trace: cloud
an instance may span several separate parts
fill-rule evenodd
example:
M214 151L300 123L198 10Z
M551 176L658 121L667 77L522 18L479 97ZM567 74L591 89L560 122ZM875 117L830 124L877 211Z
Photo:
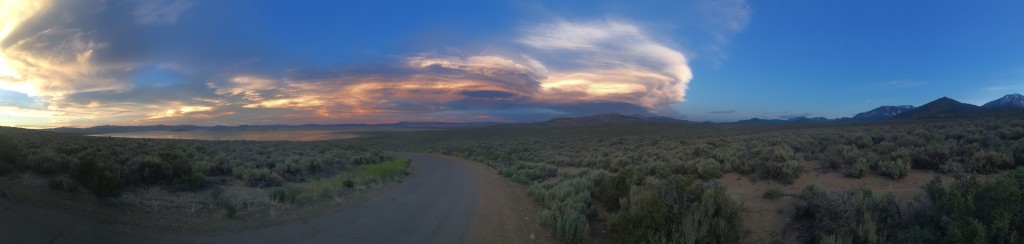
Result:
M738 110L720 110L718 111L709 111L706 113L715 114L729 114L734 113Z
M910 80L906 80L900 79L902 80L896 80L880 83L877 85L880 87L889 89L908 88L922 86L927 84L924 82Z
M546 108L572 114L582 111L598 113L613 109L620 112L643 113L668 111L667 105L682 102L691 74L684 55L652 40L638 27L627 23L606 21L578 23L560 21L555 23L533 26L525 29L519 43L518 53L510 55L482 55L461 57L429 54L420 54L402 59L395 65L378 68L337 71L293 70L285 77L277 78L252 74L235 75L222 82L211 82L207 85L219 95L229 97L230 104L247 109L286 109L305 112L306 119L329 118L351 120L365 120L413 115L421 118L434 118L467 114L459 111L492 111L492 117L501 116L500 110L527 111L531 108ZM604 110L596 109L596 105L606 106Z
M1023 91L1024 91L1024 84L1017 84L1013 85L1001 85L985 87L982 91L993 92L1015 92L1019 93Z
M158 24L174 24L182 13L194 4L188 0L140 0L132 14L136 19L136 23L141 25Z
M536 53L541 63L551 63L550 71L546 78L540 82L547 95L542 98L556 101L568 97L574 97L589 101L610 101L636 104L655 110L666 110L668 105L685 101L684 97L688 82L692 79L692 73L683 54L652 39L641 29L633 24L615 21L577 22L559 21L553 23L534 26L526 29L525 34L519 41Z
M12 72L3 78L2 82L13 87L19 87L18 91L33 96L45 95L50 96L58 96L70 93L105 90L123 90L127 88L128 84L110 77L108 71L114 71L117 67L97 65L92 62L93 55L96 51L109 47L106 43L96 42L88 34L76 29L66 29L50 28L42 31L28 38L19 40L10 46L3 48L4 62Z
M659 39L640 24L619 20L570 21L560 20L521 27L508 42L500 42L477 55L428 52L394 56L383 64L317 68L299 67L271 51L264 52L258 42L255 46L236 44L234 38L210 39L162 33L165 27L155 25L175 24L183 12L195 6L194 1L85 1L56 5L46 1L26 1L0 11L6 23L0 37L0 88L12 94L0 94L0 102L7 114L36 119L40 124L84 126L106 124L203 123L208 124L381 122L405 120L471 120L480 119L509 121L540 120L556 116L574 116L608 112L676 114L670 105L685 101L686 89L692 76L687 57L670 43ZM182 40L194 41L193 45L181 45Z
M750 21L751 17L751 9L745 0L699 0L698 5L701 10L702 19L706 24L702 26L706 33L711 37L711 41L707 43L709 51L713 56L713 60L717 61L725 58L724 47L728 45L731 37L744 30Z

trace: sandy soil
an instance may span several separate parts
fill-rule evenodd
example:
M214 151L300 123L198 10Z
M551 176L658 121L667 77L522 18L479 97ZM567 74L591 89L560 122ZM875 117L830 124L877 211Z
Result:
M806 162L804 166L805 170L799 179L789 186L771 180L751 181L748 177L735 173L726 174L717 181L723 184L732 195L744 202L745 211L743 215L745 227L748 231L743 243L760 243L774 241L789 243L797 242L793 233L786 233L785 229L790 217L794 214L797 201L796 195L808 185L818 183L828 189L839 190L853 189L857 187L863 187L871 189L878 194L892 193L898 201L906 203L923 194L922 187L936 176L942 177L948 182L950 177L927 170L912 170L909 175L899 180L893 180L889 177L870 174L860 179L847 177L841 172L820 170L818 162ZM785 196L779 199L773 200L764 199L761 195L771 187L777 187L783 191Z
M469 243L557 243L546 229L542 228L537 217L541 209L527 195L525 187L510 181L500 176L496 170L481 163L452 157L452 160L456 160L464 163L476 172L480 181L480 200L473 229L469 239Z

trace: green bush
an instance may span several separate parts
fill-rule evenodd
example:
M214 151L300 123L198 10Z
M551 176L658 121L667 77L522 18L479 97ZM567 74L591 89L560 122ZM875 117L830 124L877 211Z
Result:
M69 180L62 178L55 178L48 180L48 187L52 190L72 192L77 192L78 186L73 182Z
M85 188L89 190L95 195L103 197L109 197L116 196L119 192L121 188L120 171L118 167L106 164L100 164L89 160L78 163L74 169L73 177L77 182Z
M269 190L268 195L271 200L281 203L286 203L290 204L295 203L301 194L302 190L298 188L292 187L274 187Z
M878 165L881 174L885 175L897 180L902 178L908 175L911 168L911 166L909 162L897 159L898 160L887 162L883 162Z
M702 178L707 179L714 179L719 178L723 174L721 165L713 159L708 159L704 158L698 160L696 164L697 170L698 175Z
M48 187L52 190L56 190L61 191L59 190L64 190L64 184L62 180L58 178L54 178L56 179L50 179L48 182Z
M235 217L238 211L238 207L234 200L224 195L222 189L216 188L211 193L211 200L213 201L214 205L225 210L224 215L229 218Z
M770 187L766 192L762 194L763 198L771 200L775 200L780 198L784 196L784 193L777 187Z
M11 136L0 134L0 164L13 164L17 163L16 161L20 155L20 147Z
M595 198L604 203L607 208L612 211L617 211L620 207L620 200L627 198L632 185L636 184L633 172L631 169L627 169L616 174L604 180L595 191Z
M171 165L163 162L158 157L150 155L138 155L126 164L127 170L127 184L142 184L151 185L159 183L164 183L170 181L174 176L174 172Z
M648 178L641 186L633 185L622 209L609 215L609 227L616 243L736 243L744 236L739 234L742 228L742 203L727 195L720 187L695 185L692 178L676 176L662 180Z
M256 187L270 187L279 186L283 183L284 179L275 173L267 169L247 169L242 172L242 180L248 183L248 185Z
M848 173L848 176L856 178L861 178L867 174L870 171L871 165L867 160L863 158L858 158L851 167Z
M26 156L26 162L33 171L44 174L49 174L65 172L75 163L75 159L69 157L65 155L58 154L50 150L40 150Z
M580 176L560 180L555 183L550 182L538 183L531 185L528 191L529 195L540 202L546 209L541 212L539 218L542 224L550 228L557 237L566 243L582 243L587 241L589 234L589 222L587 217L592 207L590 202L592 183L588 178Z
M891 243L902 220L900 204L896 202L895 197L889 194L881 198L875 197L872 191L862 188L844 192L836 192L825 190L808 188L803 195L794 217L802 238L811 242L856 243Z
M939 233L946 242L961 243L1018 243L1024 240L1024 209L1020 205L1024 200L1024 168L1018 168L1010 173L992 180L983 181L974 176L958 179L949 186L945 185L941 179L937 177L927 184L925 188L928 198L932 203L932 207L923 210L915 217L918 229L915 233Z
M775 179L784 184L792 184L795 180L799 178L803 171L803 165L798 160L790 160L782 163L766 163L761 165L761 170L758 171L762 178L768 178Z
M14 172L15 169L14 166L6 162L0 162L0 176L4 176Z
M667 238L671 230L670 223L674 222L672 214L672 209L670 209L666 200L660 197L655 189L645 189L637 186L633 186L630 191L624 208L609 219L610 228L614 235L617 243L639 243L651 241L651 237Z

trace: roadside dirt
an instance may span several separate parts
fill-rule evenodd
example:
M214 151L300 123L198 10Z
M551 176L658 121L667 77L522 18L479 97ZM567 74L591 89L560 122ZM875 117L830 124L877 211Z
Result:
M474 171L479 178L480 186L480 200L473 228L468 243L557 243L547 230L543 229L537 217L541 209L528 197L525 187L510 181L500 176L496 170L481 163L458 158L450 157L451 159L464 163Z
M202 207L189 207L196 199L209 196L206 192L176 193L181 199L169 201L162 192L146 189L133 191L114 199L97 198L83 191L72 193L54 191L38 184L46 179L31 175L5 176L0 179L0 236L12 243L245 243L281 243L288 242L311 243L556 243L537 221L538 209L527 196L525 188L502 178L484 164L457 158L428 154L392 153L413 159L413 173L401 183L386 185L348 195L342 199L333 199L326 203L296 206L267 206L230 219L217 212L206 213L211 218L205 219L173 215L194 208L197 213L204 211ZM224 188L225 195L241 198L246 196L267 197L262 191L247 192ZM131 209L123 208L127 201L137 201ZM161 211L159 205L168 208Z
M70 215L94 220L105 224L128 225L161 230L190 231L210 231L240 229L247 229L304 219L339 210L373 197L390 192L394 188L393 184L362 186L339 197L327 199L308 200L302 203L292 204L275 203L267 198L267 189L248 187L241 181L228 179L199 191L170 192L157 187L134 187L127 189L117 197L109 198L96 197L85 189L79 188L74 191L54 190L47 187L47 181L52 178L31 173L18 173L0 178L0 191L5 195L4 200L50 209ZM211 199L211 192L215 189L223 189L223 197L230 199L239 208L235 217L227 217L223 208L215 205ZM290 186L305 187L302 185L289 183Z
M751 181L748 177L735 173L726 174L718 180L734 196L743 201L745 210L743 214L744 224L747 231L742 243L766 243L772 240L781 241L785 243L796 243L795 237L790 233L784 232L790 218L795 212L795 207L798 201L797 196L807 185L817 183L830 190L847 190L862 187L870 189L879 195L888 193L892 193L899 202L906 204L923 194L922 187L936 176L941 176L946 183L951 177L928 170L911 170L909 175L899 180L893 180L889 177L872 174L867 175L860 179L847 177L842 172L832 171L819 171L819 164L815 162L808 162L804 164L805 171L793 184L787 185L771 180ZM773 186L781 189L785 196L775 200L763 199L762 194Z

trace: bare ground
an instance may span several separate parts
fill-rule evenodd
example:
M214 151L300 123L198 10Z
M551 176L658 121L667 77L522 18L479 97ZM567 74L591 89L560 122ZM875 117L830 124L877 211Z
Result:
M745 210L743 214L745 228L747 232L742 243L768 243L774 240L789 243L796 243L794 233L787 233L785 229L790 217L794 214L797 201L797 195L808 185L816 183L821 185L827 189L836 190L846 190L861 187L867 188L879 194L892 193L897 200L905 204L910 202L923 193L922 187L937 175L947 180L951 177L929 170L911 170L908 176L898 180L893 180L889 177L869 174L860 179L848 177L841 172L836 171L820 170L818 162L806 162L804 166L805 172L792 184L786 185L770 180L752 181L748 177L735 173L727 173L717 181L723 184L732 195L743 201ZM775 200L764 199L761 195L771 187L777 187L782 190L785 196Z

